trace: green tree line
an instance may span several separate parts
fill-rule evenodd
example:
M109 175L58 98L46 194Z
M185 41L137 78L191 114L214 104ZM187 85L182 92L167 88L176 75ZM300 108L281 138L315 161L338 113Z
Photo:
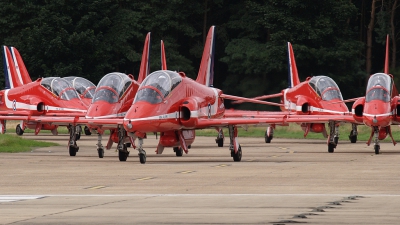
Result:
M365 95L366 82L370 74L383 71L386 34L390 34L390 71L397 81L400 74L400 68L396 65L397 45L399 34L398 0L228 0L145 0L18 0L10 1L0 0L0 41L2 45L15 46L21 54L32 79L51 76L79 76L87 78L96 84L107 73L117 71L138 76L144 39L147 32L151 32L151 71L160 69L160 39L165 42L168 69L182 71L194 79L197 75L206 34L210 26L215 25L217 38L215 47L214 86L221 89L228 94L251 97L279 92L287 86L287 42L292 42L301 81L305 80L307 76L326 75L332 77L338 84L345 99ZM263 109L265 106L251 105L244 105L240 107ZM4 87L4 78L0 75L0 85Z

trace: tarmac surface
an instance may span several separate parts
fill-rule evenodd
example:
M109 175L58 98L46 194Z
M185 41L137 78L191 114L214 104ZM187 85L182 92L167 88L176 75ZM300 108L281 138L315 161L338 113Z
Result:
M0 224L293 224L297 223L314 224L400 224L400 147L387 143L381 143L381 154L375 156L373 146L368 146L363 142L352 144L343 134L334 153L328 153L325 140L303 140L273 139L271 143L265 143L263 138L239 138L243 153L242 162L234 162L230 156L227 137L223 148L218 148L213 137L197 137L189 153L177 158L172 150L167 147L162 155L155 155L157 141L154 135L145 140L144 147L147 153L147 164L140 164L136 149L130 148L131 152L126 162L119 162L115 144L112 150L106 151L103 159L98 158L96 147L97 135L83 136L78 142L80 149L75 157L70 157L66 148L68 135L51 136L49 133L36 136L32 134L24 134L24 138L56 142L61 146L38 148L26 153L0 153Z

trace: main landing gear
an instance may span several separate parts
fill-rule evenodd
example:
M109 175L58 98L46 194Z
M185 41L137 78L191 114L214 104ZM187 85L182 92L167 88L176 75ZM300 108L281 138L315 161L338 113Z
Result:
M352 143L356 143L357 141L357 134L358 136L357 126L356 124L352 124L352 130L350 132L349 139L351 142Z
M69 125L68 128L70 137L69 140L69 155L72 156L76 156L77 151L78 153L79 148L76 143L77 139L77 129L75 125Z
M24 134L24 130L19 123L18 125L17 123L16 130L16 134L20 136L22 136Z
M329 153L333 153L338 143L339 137L339 133L338 124L335 123L335 121L329 121L329 125L330 133L328 137L328 151Z
M228 128L229 129L230 143L229 149L231 153L231 157L232 157L234 161L241 161L242 155L242 151L241 147L238 142L237 137L237 127L232 125L229 125Z

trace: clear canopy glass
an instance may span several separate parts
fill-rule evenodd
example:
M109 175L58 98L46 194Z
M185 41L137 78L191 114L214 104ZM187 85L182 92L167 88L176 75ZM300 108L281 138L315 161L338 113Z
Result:
M63 78L69 81L78 93L85 98L93 99L91 98L93 98L96 86L90 81L84 78L80 77L65 77Z
M314 89L319 96L321 96L322 100L328 101L334 99L343 100L340 90L338 86L335 82L334 80L329 77L325 76L313 76L309 81L310 86Z
M48 78L43 78L41 81L41 85L50 91L57 96L64 100L68 100L76 98L79 98L77 93L76 91L68 81L62 78L58 77L46 77Z
M131 84L132 82L131 78L127 75L123 73L119 73L115 72L114 73L110 73L104 76L100 81L95 90L94 96L92 101L93 103L102 100L102 101L106 101L110 103L114 103L118 102L120 98L124 95L125 92Z
M146 101L153 104L160 103L167 96L171 93L171 92L182 80L181 76L176 72L171 71L167 70L159 70L161 71L156 71L148 75L142 83L139 88L139 90L135 98L134 102L142 101Z
M390 100L392 89L392 78L388 75L384 73L378 73L371 75L371 76L368 81L366 97L366 102L370 102L372 100L381 100L385 102L389 102Z

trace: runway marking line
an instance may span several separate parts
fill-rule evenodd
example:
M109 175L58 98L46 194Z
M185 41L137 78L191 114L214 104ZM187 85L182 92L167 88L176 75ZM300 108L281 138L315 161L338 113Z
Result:
M285 150L290 148L282 147L279 147L277 148L282 149Z
M85 188L84 189L94 190L99 189L106 188L106 186L94 186Z
M230 166L231 165L223 164L219 164L221 165L214 166L212 167L218 168Z
M154 179L154 177L146 177L142 178L138 178L133 180L141 180L139 181L147 180Z
M185 174L192 173L196 171L182 171L177 173Z

